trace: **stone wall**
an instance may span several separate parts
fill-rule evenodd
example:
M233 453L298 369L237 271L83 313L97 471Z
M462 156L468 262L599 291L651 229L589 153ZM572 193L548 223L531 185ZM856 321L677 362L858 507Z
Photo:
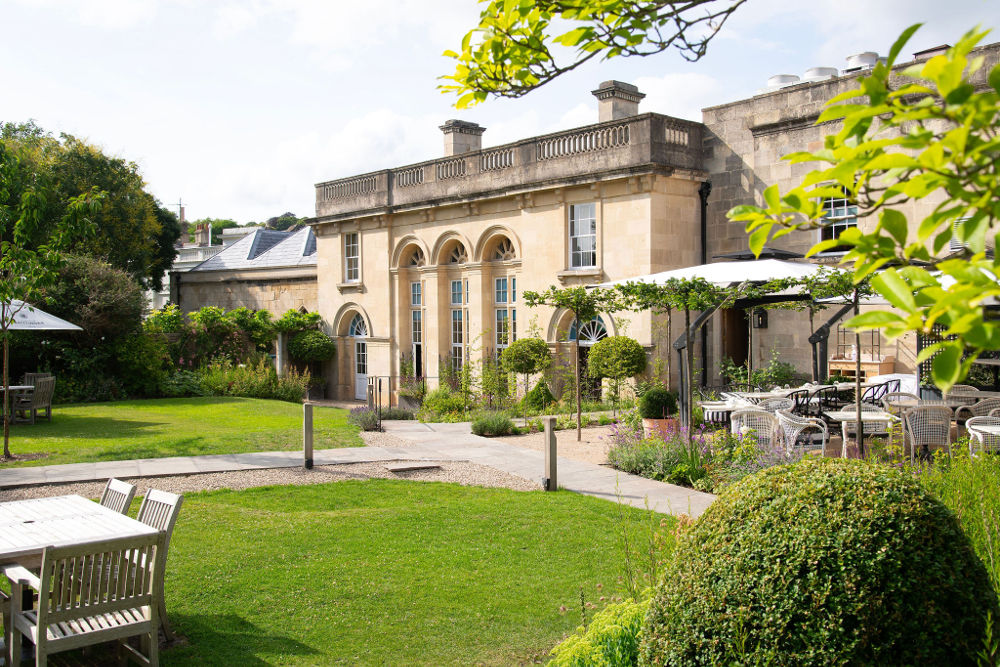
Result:
M180 308L185 313L197 310L204 306L217 306L228 310L243 307L258 310L268 310L277 318L288 310L303 308L315 312L318 308L317 283L315 277L308 277L268 280L243 280L237 277L227 280L216 280L209 282L198 282L187 278L190 274L186 274L185 279L180 282Z

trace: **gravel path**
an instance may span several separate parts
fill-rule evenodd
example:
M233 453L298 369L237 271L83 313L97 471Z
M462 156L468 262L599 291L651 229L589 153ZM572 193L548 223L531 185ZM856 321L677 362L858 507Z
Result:
M611 427L606 426L582 428L580 443L576 439L576 429L561 430L556 432L558 456L600 465L607 465L607 452L610 446L610 441L608 437ZM543 451L544 443L544 433L540 432L525 435L497 438L502 442L515 446L538 451Z
M387 461L376 463L356 463L328 466L317 466L310 471L299 468L273 468L262 470L242 470L234 472L216 472L197 475L176 475L168 477L153 477L125 478L138 487L138 493L145 493L147 488L152 487L173 493L186 493L219 489L244 489L275 484L322 484L328 482L340 482L350 479L403 479L421 482L450 482L463 485L505 488L517 491L533 491L540 488L537 483L483 465L453 461L427 462L440 464L440 469L414 471L396 474L385 469L394 462ZM105 482L88 482L80 484L53 484L0 490L0 501L78 494L86 498L99 498Z

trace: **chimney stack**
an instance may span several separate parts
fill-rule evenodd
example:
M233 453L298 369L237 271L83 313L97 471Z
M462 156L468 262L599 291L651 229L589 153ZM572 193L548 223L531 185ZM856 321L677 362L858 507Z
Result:
M482 127L475 123L452 119L447 121L440 128L444 135L444 153L445 157L481 150L482 146L482 135L486 128Z
M207 246L211 245L211 225L206 223L196 225L195 234L195 243L199 246Z
M637 115L639 102L646 96L640 92L636 86L618 81L611 80L602 83L598 89L591 92L599 101L599 122L621 119Z

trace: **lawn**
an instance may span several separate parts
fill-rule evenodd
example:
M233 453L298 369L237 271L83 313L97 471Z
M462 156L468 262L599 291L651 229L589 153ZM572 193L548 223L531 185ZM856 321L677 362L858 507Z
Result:
M54 406L51 424L43 420L33 424L12 425L10 445L14 455L44 453L44 457L32 460L0 463L0 467L59 464L80 462L300 449L302 445L302 405L282 401L228 397L196 397L190 398L139 400ZM319 449L362 445L358 429L347 422L347 410L325 408L314 411L314 447Z
M612 503L571 493L521 492L391 480L365 480L301 487L295 486L187 494L169 553L166 587L169 619L190 643L168 649L160 655L164 665L472 664L507 665L535 661L580 623L580 587L593 602L615 590L622 561L618 551L619 509ZM630 530L642 530L644 512L624 507L622 515Z

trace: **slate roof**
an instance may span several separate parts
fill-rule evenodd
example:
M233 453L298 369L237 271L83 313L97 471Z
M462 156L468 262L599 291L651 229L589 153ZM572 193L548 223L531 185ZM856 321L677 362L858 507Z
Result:
M243 270L251 269L282 268L301 266L315 266L317 262L315 237L311 228L307 227L296 231L290 232L262 229L258 229L191 269L191 271Z

